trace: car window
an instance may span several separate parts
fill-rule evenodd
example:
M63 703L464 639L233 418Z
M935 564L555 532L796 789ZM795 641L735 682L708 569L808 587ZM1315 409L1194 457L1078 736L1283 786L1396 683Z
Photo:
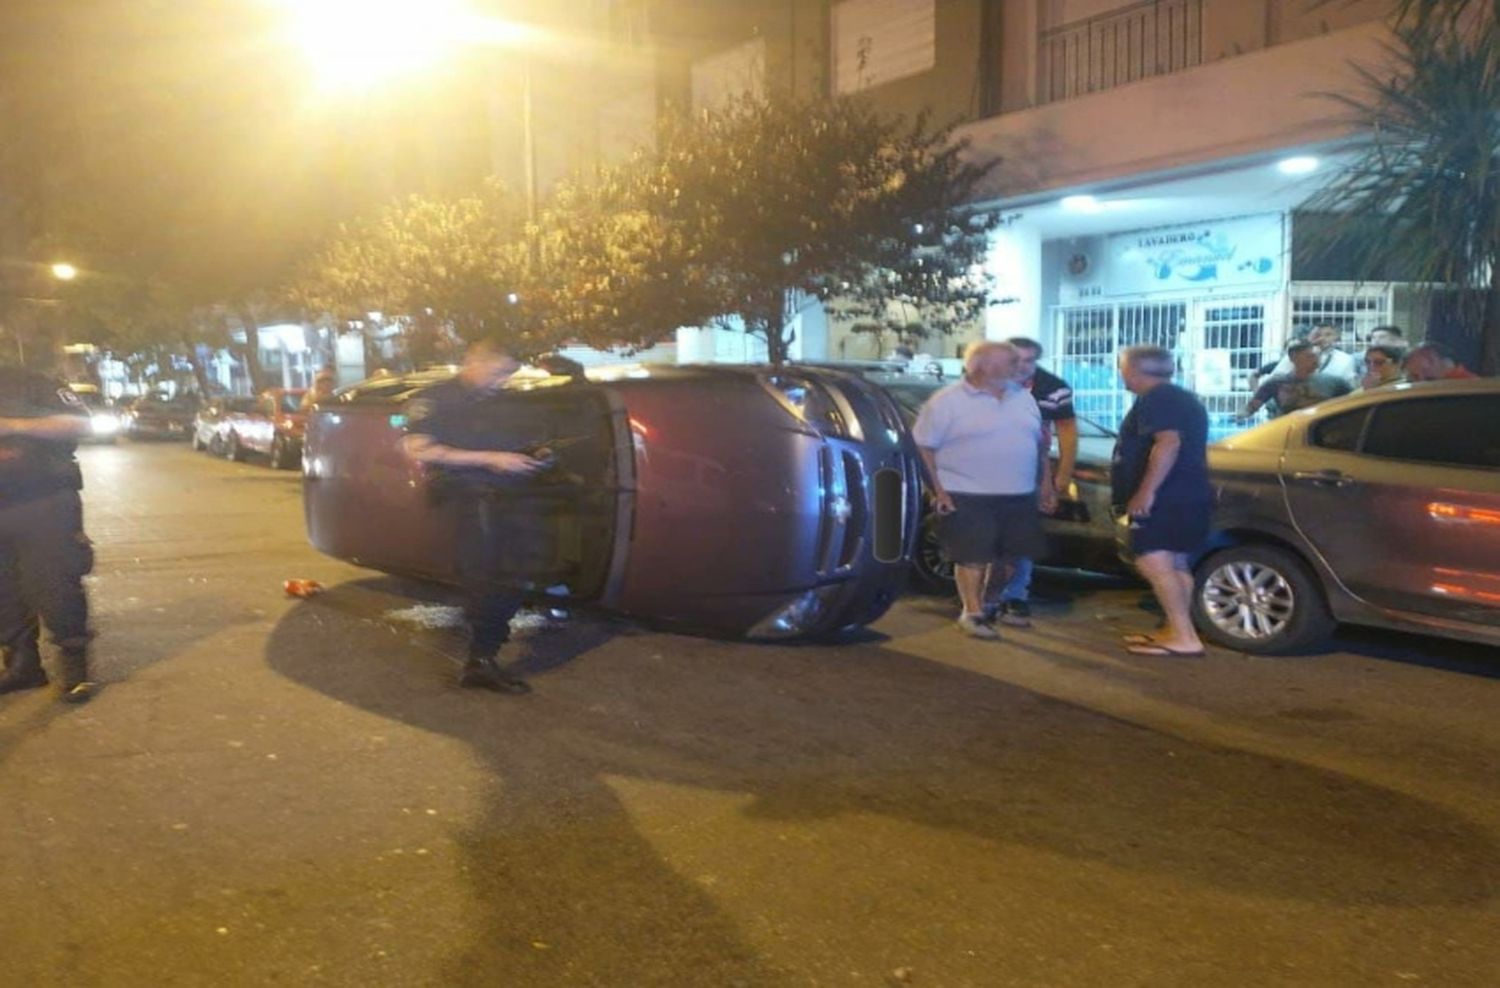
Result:
M1377 406L1364 441L1363 452L1369 455L1408 461L1492 469L1500 469L1500 394L1399 400Z
M1310 430L1309 439L1312 445L1326 449L1353 452L1357 450L1371 411L1369 407L1329 417L1318 422Z

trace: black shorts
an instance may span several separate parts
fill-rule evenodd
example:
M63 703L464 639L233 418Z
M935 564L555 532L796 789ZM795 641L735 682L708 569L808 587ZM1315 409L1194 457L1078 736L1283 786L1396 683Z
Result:
M1157 551L1194 555L1207 545L1211 530L1213 504L1206 502L1156 503L1148 517L1130 519L1130 547L1135 556Z
M951 493L956 510L938 518L936 531L943 550L954 563L972 565L987 564L1000 559L1013 558L1037 558L1045 555L1046 541L1036 494L990 495Z

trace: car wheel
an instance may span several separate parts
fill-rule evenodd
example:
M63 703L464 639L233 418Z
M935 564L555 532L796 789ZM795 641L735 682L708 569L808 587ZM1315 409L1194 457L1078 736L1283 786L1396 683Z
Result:
M1206 557L1196 568L1193 616L1198 629L1213 642L1239 651L1262 654L1298 651L1327 637L1335 624L1318 582L1303 561L1292 552L1275 546L1249 544L1222 549Z
M956 592L955 567L943 549L937 535L935 514L928 514L922 522L913 559L913 566L922 582L932 590L942 592Z
M228 459L238 462L243 462L247 458L247 454L237 434L230 434L227 443L227 448L226 455Z
M273 441L270 456L270 464L273 469L282 470L293 469L297 464L292 445L283 437L278 436Z

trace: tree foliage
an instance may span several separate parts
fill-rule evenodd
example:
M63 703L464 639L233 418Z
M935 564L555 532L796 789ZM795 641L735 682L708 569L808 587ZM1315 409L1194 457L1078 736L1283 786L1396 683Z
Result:
M1486 368L1500 371L1500 0L1486 0L1488 11L1472 0L1463 3L1475 18L1454 21L1451 8L1464 0L1436 0L1427 4L1413 1L1409 15L1396 27L1397 43L1389 47L1390 69L1359 68L1364 90L1359 96L1335 96L1372 135L1357 157L1306 207L1337 218L1310 237L1304 249L1312 258L1339 251L1361 276L1376 279L1398 268L1418 282L1458 287L1461 319L1482 341Z
M966 162L950 128L931 129L924 118L911 123L881 116L858 100L760 100L745 98L708 113L670 119L663 129L655 158L636 163L647 173L641 183L645 208L670 228L714 318L736 318L747 331L765 338L772 362L784 361L793 340L788 329L789 308L799 296L828 300L840 314L905 328L915 310L929 329L942 333L975 316L987 302L988 282L981 263L995 219L965 206L991 166Z

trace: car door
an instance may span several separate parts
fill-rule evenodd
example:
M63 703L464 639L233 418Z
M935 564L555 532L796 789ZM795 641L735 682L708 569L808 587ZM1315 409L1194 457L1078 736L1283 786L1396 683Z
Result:
M1292 521L1351 593L1376 606L1415 614L1494 626L1500 625L1500 394L1434 395L1430 393L1407 395L1316 419L1283 458L1282 481Z

